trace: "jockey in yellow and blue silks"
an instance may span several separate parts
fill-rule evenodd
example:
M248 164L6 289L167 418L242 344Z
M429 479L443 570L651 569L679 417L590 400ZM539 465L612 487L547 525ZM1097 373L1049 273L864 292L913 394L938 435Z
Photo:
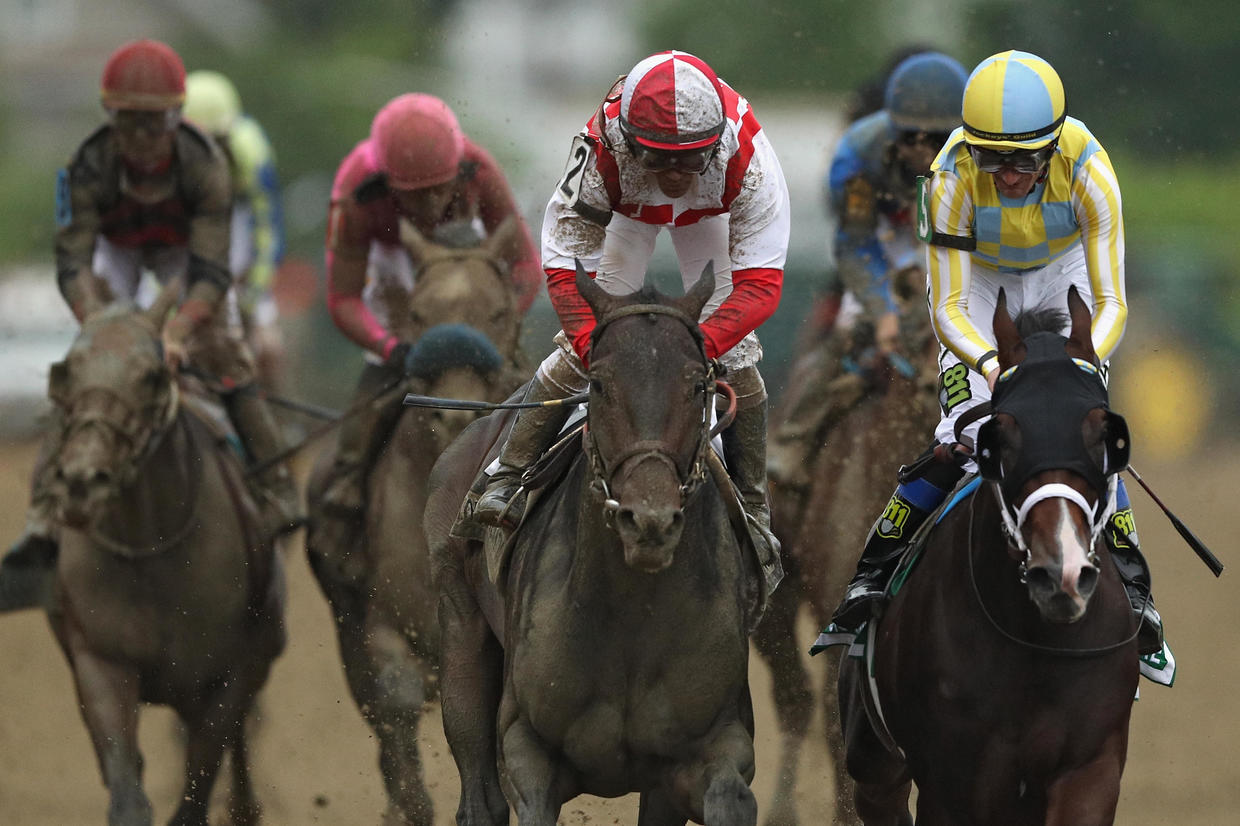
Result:
M962 103L962 126L952 132L933 164L930 178L921 186L918 233L927 242L928 294L932 319L940 344L942 418L936 430L936 445L955 442L954 428L961 415L989 399L999 372L991 323L999 290L1004 289L1010 313L1063 308L1071 285L1092 303L1092 343L1104 366L1122 338L1127 318L1124 276L1124 237L1120 189L1106 151L1082 122L1066 116L1062 82L1044 59L1022 51L1007 51L983 60L969 76ZM872 529L855 576L834 619L839 627L855 627L869 613L906 541L947 496L971 464L930 463L922 477L903 481ZM1142 624L1138 645L1144 655L1162 648L1161 620L1149 597L1149 571L1138 549L1128 496L1120 479L1116 514L1105 532L1118 568ZM974 439L979 421L963 429Z
M278 310L271 294L273 276L284 255L283 213L274 150L265 132L256 120L243 112L240 97L233 83L223 73L207 70L198 70L187 74L183 116L215 138L229 161L233 183L233 198L230 228L229 266L237 288L234 294L245 330L266 380L271 381L284 349L277 322Z

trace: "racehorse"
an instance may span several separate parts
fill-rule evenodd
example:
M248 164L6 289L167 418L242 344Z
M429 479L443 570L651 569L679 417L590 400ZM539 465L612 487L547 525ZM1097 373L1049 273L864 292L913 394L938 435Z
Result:
M1099 825L1113 823L1126 754L1129 718L1138 676L1135 616L1100 534L1114 507L1115 474L1127 465L1128 439L1123 419L1110 412L1090 334L1090 313L1074 287L1068 295L1071 334L1041 331L1023 334L1009 317L1001 291L993 320L1001 371L992 400L993 415L978 434L975 456L983 478L978 491L949 510L929 537L916 569L906 578L868 638L870 665L849 656L841 667L840 686L849 771L857 782L856 805L864 824L913 824L907 807L911 781L918 787L917 824Z
M815 703L815 689L801 657L804 650L796 620L803 604L818 628L824 627L843 596L875 514L880 513L891 492L895 468L908 459L910 445L928 444L937 418L938 346L921 293L925 273L912 267L893 276L893 293L900 305L899 345L892 357L879 362L867 377L866 395L827 431L814 457L808 489L801 493L771 482L772 527L782 544L786 574L752 640L771 671L774 701L781 732L781 750L776 793L763 821L768 826L790 826L797 823L795 787L803 742L809 731ZM839 651L830 648L816 658L827 663L825 686L817 703L822 712L834 783L835 824L856 823L852 783L844 764L844 743L836 687ZM786 384L794 389L800 380L795 371Z
M475 413L400 407L405 391L452 398L499 401L519 383L516 364L520 323L513 286L504 261L505 246L513 241L518 225L510 218L483 242L475 238L466 247L427 240L406 222L401 237L418 269L412 291L388 297L404 308L403 314L389 313L400 338L415 341L416 362L407 381L396 384L386 396L391 436L377 454L365 485L367 505L361 529L365 533L356 548L334 548L318 542L313 519L325 487L333 453L325 450L319 458L308 489L312 524L307 541L308 554L317 579L331 605L347 680L354 700L379 741L380 767L388 798L388 822L432 824L433 812L416 739L424 704L437 696L439 636L429 559L421 524L430 467L448 442L475 417Z
M610 797L640 791L640 824L756 824L756 803L748 785L754 774L752 707L747 678L748 632L756 621L757 563L741 549L718 487L705 479L715 382L696 321L714 286L710 268L683 298L668 298L649 288L627 296L612 296L593 283L579 264L576 284L598 320L592 339L585 443L560 480L532 503L493 582L483 545L452 537L449 532L475 473L487 463L507 419L495 415L473 423L443 455L432 473L426 526L440 594L439 617L444 638L443 705L445 731L462 779L458 825L507 824L510 802L521 826L554 826L562 803L582 793Z
M173 281L147 312L122 304L103 305L93 293L87 296L87 316L65 360L52 366L48 392L59 411L51 490L62 527L54 592L48 608L49 623L70 664L82 712L110 795L109 825L151 824L153 809L141 786L142 761L137 738L139 707L142 702L171 705L187 729L185 785L172 823L206 826L208 801L225 750L232 756L233 784L230 812L233 824L257 823L259 808L250 784L244 727L245 716L284 645L284 580L279 556L263 536L258 508L246 484L239 458L200 416L187 410L189 400L163 363L159 332L181 287Z

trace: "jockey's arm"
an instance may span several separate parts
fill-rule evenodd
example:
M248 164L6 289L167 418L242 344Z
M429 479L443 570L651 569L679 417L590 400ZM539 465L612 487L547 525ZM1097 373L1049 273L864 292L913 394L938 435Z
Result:
M327 267L327 304L331 318L344 335L360 346L386 360L399 341L378 320L363 301L363 292L366 282L370 240L362 230L362 223L356 207L351 200L334 201L330 209L326 255Z
M927 268L932 324L939 341L969 367L979 371L989 379L999 367L992 333L978 329L969 318L968 307L972 275L972 256L968 251L935 244L927 244ZM938 170L929 181L930 192L927 218L933 231L947 236L972 237L973 204L967 188L953 173Z
M480 217L488 233L492 233L509 216L515 216L518 223L517 240L513 243L507 256L511 269L511 277L517 292L517 310L524 316L538 295L543 279L543 273L538 252L526 223L517 206L509 185L498 165L491 156L479 147L475 147L479 164L474 178L480 193Z
M99 191L98 175L83 167L84 161L76 157L68 168L58 174L56 198L56 214L58 227L55 238L55 256L58 288L77 320L81 322L83 315L84 288L81 279L93 277L92 262L96 241L102 224L98 204Z
M1124 234L1120 190L1113 170L1105 151L1098 151L1089 157L1074 177L1071 198L1081 232L1081 237L1093 298L1091 330L1094 348L1101 362L1105 362L1113 354L1124 334L1128 311L1126 302Z

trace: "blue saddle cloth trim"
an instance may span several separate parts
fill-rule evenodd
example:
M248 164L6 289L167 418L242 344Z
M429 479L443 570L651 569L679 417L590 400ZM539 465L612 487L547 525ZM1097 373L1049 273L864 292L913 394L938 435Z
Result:
M959 490L942 510L938 516L935 524L941 522L943 518L961 502L975 492L980 486L982 480L980 476L976 476Z

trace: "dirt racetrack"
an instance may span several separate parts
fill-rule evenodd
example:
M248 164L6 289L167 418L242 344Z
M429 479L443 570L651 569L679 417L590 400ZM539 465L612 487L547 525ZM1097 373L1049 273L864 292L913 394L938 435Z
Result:
M1145 681L1132 719L1129 759L1117 823L1127 826L1216 826L1240 823L1240 654L1240 556L1234 547L1229 495L1240 487L1240 444L1229 444L1198 457L1195 466L1151 463L1137 450L1133 460L1161 498L1232 567L1216 582L1176 535L1153 503L1130 482L1142 539L1154 569L1156 594L1179 665L1177 684L1170 690ZM326 604L310 575L300 547L288 557L290 643L262 696L262 729L253 747L256 781L268 824L377 824L384 806L374 742L347 694ZM104 823L107 802L62 656L40 612L0 616L0 823L4 826L73 826ZM149 708L143 715L142 743L146 759L146 786L160 823L169 818L181 785L181 760L169 711ZM5 546L19 533L35 444L0 443L0 545ZM453 822L458 784L435 708L426 715L422 732L428 777L437 806L437 823ZM769 801L777 739L766 671L755 657L752 672L758 731L758 773L754 783L760 806ZM827 795L824 748L814 735L803 763L798 804L805 823L821 823ZM635 823L636 797L607 801L584 797L565 806L561 823ZM806 648L814 631L806 625Z

